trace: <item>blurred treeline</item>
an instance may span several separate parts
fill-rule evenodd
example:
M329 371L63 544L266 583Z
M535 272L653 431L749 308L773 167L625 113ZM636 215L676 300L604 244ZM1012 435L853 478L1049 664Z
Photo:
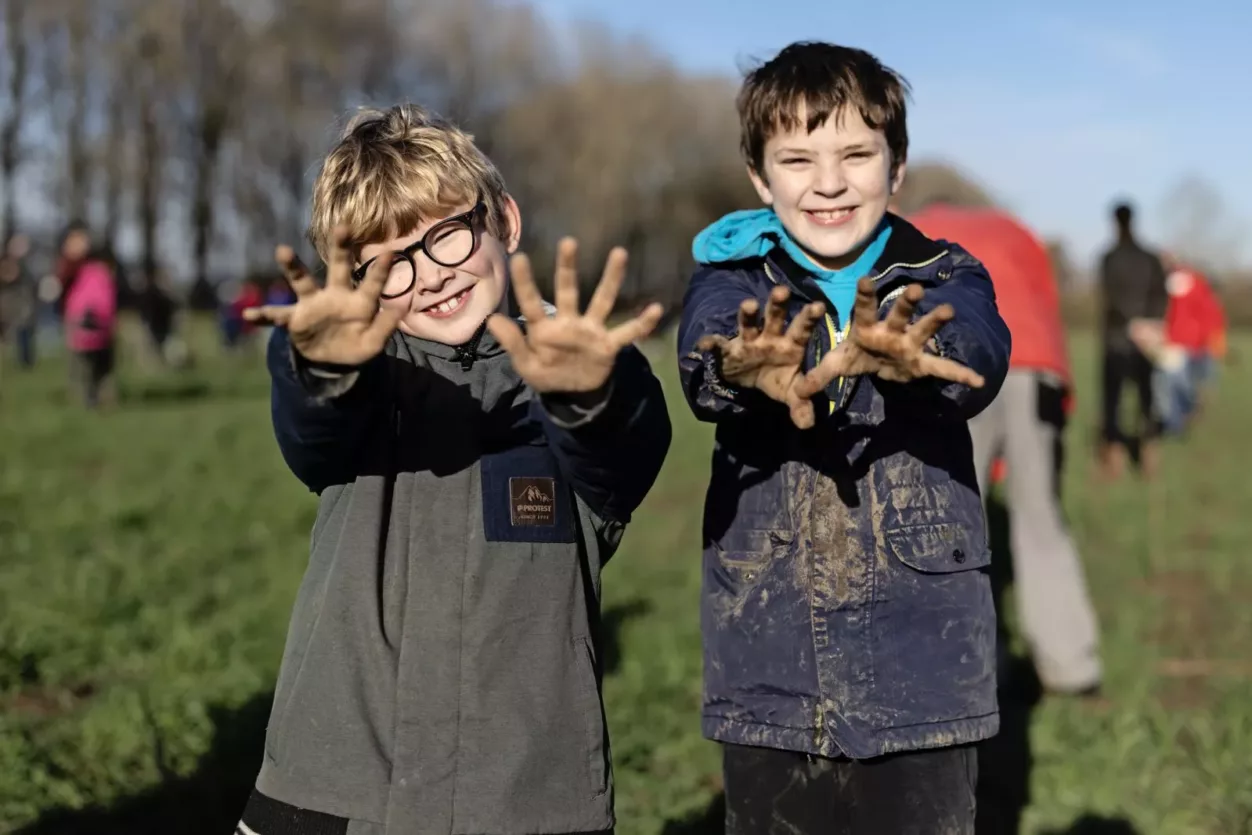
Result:
M276 242L302 243L311 182L321 156L353 107L415 100L466 125L502 169L524 212L525 248L546 265L557 235L578 236L589 280L611 244L625 244L633 256L628 295L658 299L673 307L680 299L694 233L725 211L757 205L738 156L733 96L737 78L691 76L638 40L625 39L593 26L553 29L532 6L501 0L0 0L0 232L29 231L50 250L62 224L84 218L127 266L127 284L134 291L163 272L182 280L193 306L215 305L215 284L255 275L267 279ZM965 181L954 170L914 163L909 179L917 194ZM1064 276L1075 274L1059 245L1053 250Z

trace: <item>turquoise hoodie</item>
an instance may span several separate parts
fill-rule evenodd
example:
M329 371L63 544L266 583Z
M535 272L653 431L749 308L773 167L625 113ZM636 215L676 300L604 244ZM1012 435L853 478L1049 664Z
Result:
M836 321L842 326L848 321L854 304L857 281L869 273L882 254L892 231L885 219L873 240L853 264L838 270L827 270L816 265L786 231L781 221L771 208L732 212L706 228L694 238L692 251L697 264L713 264L763 257L780 245L790 258L810 272L835 309Z

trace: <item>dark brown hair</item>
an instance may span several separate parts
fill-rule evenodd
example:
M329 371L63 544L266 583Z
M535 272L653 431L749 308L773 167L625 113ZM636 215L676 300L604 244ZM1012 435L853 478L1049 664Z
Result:
M798 42L785 47L774 58L747 73L737 98L741 129L741 151L748 165L759 175L763 173L764 148L769 138L777 133L794 131L800 124L800 115L804 113L806 130L811 132L848 106L855 107L869 128L883 132L892 155L892 170L907 159L906 100L910 90L907 80L866 51L822 42Z

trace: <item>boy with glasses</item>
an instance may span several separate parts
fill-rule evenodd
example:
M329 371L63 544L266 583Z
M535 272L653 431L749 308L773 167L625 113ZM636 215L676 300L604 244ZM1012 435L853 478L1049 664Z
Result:
M671 437L661 388L634 342L649 335L661 313L659 305L612 329L606 323L625 273L625 251L614 250L584 314L579 309L573 240L560 243L554 309L541 300L525 257L517 254L521 216L499 173L463 132L415 106L360 114L325 161L314 190L311 236L329 270L321 288L287 248L277 256L297 298L294 305L255 308L247 316L277 325L269 350L275 433L288 466L320 499L307 572L295 605L257 784L237 831L252 835L601 832L613 828L612 777L600 693L599 599L601 570L659 470ZM524 321L507 311L510 280Z

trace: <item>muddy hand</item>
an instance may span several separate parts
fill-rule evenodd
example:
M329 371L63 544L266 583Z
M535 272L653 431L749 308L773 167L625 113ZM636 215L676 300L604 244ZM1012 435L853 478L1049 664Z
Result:
M375 259L358 287L352 287L352 255L348 230L340 228L335 233L325 289L319 287L291 247L279 246L276 252L276 259L296 297L295 303L290 305L270 305L244 310L244 317L249 321L286 328L294 349L310 361L347 365L359 365L379 354L407 311L403 306L381 308L379 302L392 259L389 254Z
M914 322L913 317L925 293L921 285L910 285L899 297L884 319L879 320L876 290L873 279L862 279L858 284L852 321L847 338L806 375L800 392L813 394L822 390L838 377L871 374L890 381L903 382L929 377L980 388L986 383L982 376L957 362L938 356L926 349L941 328L956 315L951 305L941 304Z
M716 352L720 358L722 376L725 381L741 388L755 388L771 398L788 406L793 421L799 428L810 428L814 422L813 408L809 398L798 391L796 386L803 378L801 371L807 348L815 327L825 312L824 304L816 303L807 304L788 326L786 322L787 303L791 295L785 287L775 287L767 301L763 325L758 325L759 303L754 299L745 300L740 307L738 317L738 334L732 338L715 335L703 337L697 343L697 350Z
M552 316L547 315L527 256L519 253L511 259L510 268L515 295L527 326L524 333L516 322L498 313L488 319L488 328L509 354L518 373L532 388L542 393L583 393L596 391L607 383L617 356L623 349L649 336L660 321L664 308L652 303L638 316L613 328L608 327L607 320L613 310L626 273L627 253L621 247L611 250L600 281L584 313L579 312L579 294L576 268L577 244L573 238L564 238L558 246L554 284L556 313Z

